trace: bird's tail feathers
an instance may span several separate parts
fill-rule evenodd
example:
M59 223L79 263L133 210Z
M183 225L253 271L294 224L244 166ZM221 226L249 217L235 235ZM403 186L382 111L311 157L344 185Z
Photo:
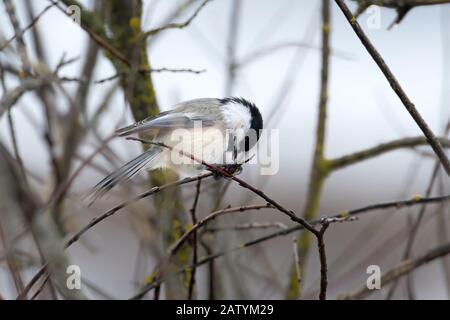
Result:
M106 177L97 184L92 190L88 196L91 205L97 198L101 197L119 183L129 179L148 164L155 159L158 154L162 151L162 147L154 146L137 157L127 163Z

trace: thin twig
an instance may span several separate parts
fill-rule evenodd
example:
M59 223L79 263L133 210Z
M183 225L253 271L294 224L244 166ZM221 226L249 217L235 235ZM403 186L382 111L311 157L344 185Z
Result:
M330 44L331 38L331 16L330 9L331 5L330 0L322 0L321 3L321 61L320 86L316 132L312 163L309 176L307 196L303 210L303 217L307 220L312 220L316 217L323 188L324 181L328 173L326 169L325 147L327 124L330 60L331 48ZM302 265L301 269L302 277L304 277L305 267L307 260L306 258L310 247L310 236L307 232L299 236L299 254ZM296 298L300 296L301 288L296 286L296 282L291 279L286 296L289 298ZM296 277L293 268L291 268L290 278ZM319 239L319 234L315 236Z
M412 224L402 256L402 260L406 260L410 257L412 250L413 245L415 240L418 233L419 228L421 224L427 207L424 203L420 208L417 217ZM438 160L434 167L425 193L425 197L429 197L431 194L440 168ZM389 290L387 294L386 299L391 299L395 291L398 284L397 279L392 285ZM412 280L409 274L408 276L409 287L411 288L411 284Z
M211 0L205 0L197 9L191 17L184 22L182 23L169 23L160 27L146 31L143 33L143 37L146 38L150 36L154 35L162 31L169 29L182 29L190 25L190 24L197 16L201 10L205 7L208 2L213 1Z
M432 249L418 258L405 261L401 263L384 274L381 278L381 285L384 286L390 282L395 280L428 263L434 260L445 256L450 253L450 243L446 243L448 244L441 245ZM364 286L348 294L340 296L341 299L361 299L374 292L365 286Z
M346 155L333 159L328 160L330 166L330 170L335 170L344 168L353 164L358 163L362 161L368 160L386 153L400 149L404 149L417 147L429 144L427 140L423 135L418 137L410 137L393 140L389 142L384 143L362 150ZM445 137L437 138L444 147L450 148L450 140Z
M29 24L23 29L21 31L19 34L21 36L28 30L34 26L38 21L50 8L54 6L54 4L49 4L51 5L46 6L39 14L35 16ZM16 34L13 36L0 46L0 51L3 51L7 46L8 48L9 44L17 38L18 34Z
M130 63L126 57L118 50L107 42L103 37L92 30L85 22L85 20L81 18L81 25L80 23L81 28L85 30L92 39L101 47L110 53L116 58L125 64L125 65L130 66ZM48 0L53 4L64 14L70 18L70 13L68 12L54 0ZM82 12L82 18L88 13L83 9ZM77 4L80 8L81 8L81 5Z
M200 74L206 72L206 69L194 70L195 69L185 68L168 68L164 67L162 68L140 69L139 72L146 73L160 73L164 72L179 73L187 73ZM113 75L108 77L96 80L92 83L96 84L100 84L117 79L118 78L124 74L117 73Z
M284 224L280 222L263 222L261 223L255 222L251 223L248 223L238 224L234 226L224 227L210 227L205 230L205 232L210 232L227 231L231 230L238 231L244 230L263 229L275 228L278 229L287 229L288 227Z
M181 185L195 181L212 176L212 173L207 173L200 176L187 178L160 186L156 186L145 192L140 194L132 199L121 203L103 214L93 219L85 226L74 235L65 243L64 248L67 248L79 240L81 236L96 225L104 220L109 217L113 215L122 209L139 200L148 197L161 191L172 187ZM18 298L26 295L32 287L46 271L47 262L45 265L40 268L27 285L24 290L24 291L19 294Z
M225 214L234 213L240 213L245 212L251 210L259 210L265 208L274 208L273 206L267 203L267 204L250 205L235 207L230 207L212 212L205 217L199 221L183 234L170 248L168 252L169 257L172 257L181 247L193 233L197 231L198 229L217 217Z
M344 211L338 214L327 216L327 220L331 223L351 221L354 221L359 215L378 210L397 209L419 205L426 203L428 204L445 202L450 201L450 195L445 195L445 196L426 198L415 197L409 200L397 201L388 202L365 206L360 208ZM238 246L227 251L217 253L200 260L204 263L232 252L236 251L262 243L282 236L286 236L294 232L305 229L300 224L292 227L275 232L252 240ZM310 222L312 225L316 225L320 224L321 220L315 220Z
M355 209L344 211L338 214L328 216L326 218L329 223L334 223L338 222L351 221L358 216L362 214L377 210L384 210L393 208L398 209L418 205L425 203L440 203L446 201L450 201L450 195L445 195L445 196L426 198L415 197L409 200L387 202L367 206ZM285 236L297 231L305 229L302 225L297 225L290 228L283 230L252 240L230 249L212 254L202 258L198 262L197 267L207 263L209 263L223 256L264 242L281 236ZM184 271L184 269L180 269L179 271L164 278L155 277L154 281L148 284L143 288L134 296L130 299L140 299L148 292L158 286L165 281L166 278L180 273ZM310 222L311 225L318 225L322 223L324 218Z

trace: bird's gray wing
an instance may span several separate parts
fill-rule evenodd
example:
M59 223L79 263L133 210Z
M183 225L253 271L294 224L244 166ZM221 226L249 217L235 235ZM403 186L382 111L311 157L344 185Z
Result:
M103 196L106 192L113 188L114 186L123 181L129 179L151 162L155 159L157 155L163 151L162 147L155 146L151 147L151 148L110 174L98 183L92 190L88 197L91 199L91 203L95 201L99 197Z
M117 130L116 134L120 136L125 136L144 131L152 129L175 128L193 128L195 122L201 122L201 126L213 126L217 116L210 114L209 115L190 113L182 113L171 111L160 113L160 114L154 117L148 118L126 127Z

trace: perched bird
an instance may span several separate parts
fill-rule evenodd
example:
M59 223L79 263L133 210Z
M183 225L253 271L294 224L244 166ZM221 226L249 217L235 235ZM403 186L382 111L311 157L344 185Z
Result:
M151 134L154 142L161 145L151 144L147 150L112 173L99 182L93 189L94 198L101 196L120 182L130 178L143 168L152 170L160 168L170 168L182 173L191 175L195 172L199 173L206 169L201 163L181 154L179 150L209 164L224 167L243 163L248 160L249 152L256 144L260 136L260 132L263 128L263 119L257 107L252 103L242 98L231 97L222 99L210 98L195 99L177 104L172 109L115 131L117 135L123 137L145 132ZM163 145L170 146L171 149L163 147Z

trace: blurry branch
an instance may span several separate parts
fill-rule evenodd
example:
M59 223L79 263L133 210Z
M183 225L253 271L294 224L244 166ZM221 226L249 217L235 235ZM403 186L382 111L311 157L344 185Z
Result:
M340 223L354 220L360 215L379 210L398 209L424 204L441 203L450 201L450 195L436 197L424 198L417 196L412 199L407 200L387 202L370 205L355 209L344 211L338 214L332 215L316 220L310 222L311 225L318 225L324 223L325 218L328 223ZM244 243L240 245L222 252L214 253L199 259L197 267L208 263L233 252L240 251L244 249L282 236L286 236L294 232L306 229L301 225L297 225L287 229L278 231L267 235ZM140 299L148 292L158 286L169 277L180 273L184 270L181 270L176 273L168 275L164 278L155 277L152 282L146 285L139 293L132 297L132 299Z
M267 46L250 53L241 58L237 65L240 67L243 67L255 61L275 52L283 49L290 48L296 48L315 49L322 50L319 48L317 48L312 45L305 43L292 41L290 42L284 42ZM331 55L344 59L351 59L350 55L344 52L334 51L336 50L331 50Z
M84 9L82 5L78 1L74 0L62 0L68 6L75 5L81 8L81 25L80 25L97 44L108 52L114 57L126 65L130 66L130 63L126 57L117 49L111 45L110 45L106 36L104 28L101 22L95 15L95 14ZM57 2L53 0L47 0L52 3L63 13L70 18L69 13Z
M157 28L146 31L141 35L145 38L146 38L165 30L172 29L182 29L190 25L190 24L197 16L201 10L205 7L208 2L213 1L211 0L205 0L196 10L191 17L184 22L182 23L169 23Z
M82 277L81 280L82 284L84 285L93 292L107 300L117 300L119 299L111 295L91 281L86 279L86 277Z
M298 284L297 284L299 288L301 285L302 276L300 259L299 255L298 240L296 236L294 236L293 239L293 252L295 271L296 275ZM300 292L298 298L300 299Z
M228 38L226 44L226 69L225 92L225 96L231 96L233 92L234 87L236 78L236 74L238 66L236 60L236 47L238 39L238 36L240 21L242 1L240 0L231 0L231 11L228 34Z
M195 234L198 229L205 225L209 222L220 216L231 213L240 213L245 212L251 210L259 210L265 208L275 208L271 204L268 203L264 204L252 205L248 205L237 207L230 207L212 212L195 224L186 232L179 238L177 242L173 244L169 251L169 257L175 254L188 239Z
M329 73L330 65L330 37L331 27L330 0L322 0L322 33L321 37L322 39L320 87L317 122L316 127L316 139L312 164L310 171L309 183L307 196L303 211L303 217L307 220L314 220L319 208L319 204L324 182L327 175L325 164L326 162L324 151L325 147L326 123L327 113ZM303 233L299 238L298 252L301 265L301 278L304 278L305 268L310 245L311 237L309 233ZM288 299L297 299L301 292L297 278L296 266L292 264L289 285L286 295ZM319 242L319 250L321 244ZM318 241L321 238L317 237Z
M91 38L88 38L85 59L80 72L85 81L78 83L74 96L69 95L62 86L58 87L67 100L70 106L67 112L60 119L66 124L64 129L60 138L62 153L57 157L59 174L55 177L54 188L55 190L65 183L70 176L74 161L81 142L87 133L82 124L82 115L87 111L87 101L90 90L90 84L94 71L98 56L99 48ZM65 198L69 188L65 188L65 190L59 193L52 207L51 212L54 217L57 224L62 231L65 232L61 219L63 212L63 206ZM58 64L58 68L67 64L63 56ZM98 4L96 9L98 10Z
M448 203L441 203L437 209L436 212L437 217L436 222L436 230L438 243L445 243L448 241L449 237L447 226L448 217L445 215L448 211ZM450 259L447 257L441 260L441 264L444 275L447 292L448 297L450 294ZM444 181L442 174L439 177L439 192L444 192L443 179Z
M16 87L5 94L0 101L0 117L20 99L22 95L26 92L35 90L59 79L55 78L56 77L47 78L39 77L41 78L27 78L22 80L21 84Z
M175 69L173 68L167 68L162 68L142 69L138 71L141 72L158 73L166 72L177 73L188 73L199 74L207 71L205 69L197 70L186 68ZM102 79L96 80L94 82L95 84L99 84L114 80L126 74L117 74L117 73L113 75Z
M416 7L422 6L435 5L446 4L450 3L450 0L352 0L358 3L357 11L353 14L357 18L368 8L372 5L380 6L395 9L397 12L397 17L394 21L389 28L396 24L399 24L410 10Z
M418 258L408 260L401 263L397 266L385 273L381 278L381 286L384 286L392 281L396 280L401 277L422 266L436 259L444 257L450 253L450 243L446 243L446 244L438 246L432 249ZM362 299L373 293L374 290L369 290L366 285L348 294L341 295L339 299Z
M68 299L76 299L85 298L80 290L69 290L66 286L66 268L70 264L68 259L63 252L62 242L62 238L59 234L55 224L51 219L48 211L41 207L39 200L31 193L30 189L21 178L18 174L16 164L4 147L0 144L0 185L2 190L1 195L3 198L0 202L5 210L1 210L2 215L9 214L13 214L24 217L29 224L39 249L46 261L51 261L48 265L54 276L55 284L62 296ZM26 294L20 297L26 297Z
M145 192L140 194L132 199L121 203L103 214L91 220L86 226L81 229L75 234L65 243L64 248L67 248L79 240L81 236L99 223L118 212L119 211L135 202L155 194L162 191L173 187L178 186L192 182L212 176L212 173L207 173L200 176L193 177L187 178L174 182L168 183L165 185L160 186L156 186ZM43 265L28 284L26 289L30 290L31 288L39 279L46 271L46 265ZM27 291L22 293L23 294L27 294Z
M165 16L162 20L161 26L162 25L166 25L173 22L176 19L180 16L194 4L199 0L185 0L185 1L175 8ZM155 40L157 40L161 34L154 34L151 38L149 43L148 44L148 48L150 48L155 42Z
M249 205L237 207L229 207L212 212L192 226L188 231L181 236L177 242L172 245L168 252L168 259L170 260L182 247L193 234L201 227L212 221L216 218L223 215L233 213L241 213L250 211L255 210L259 210L265 208L274 208L270 204L266 204L258 205ZM132 299L140 299L151 290L155 288L163 282L167 278L171 276L171 274L163 274L162 271L165 270L161 266L152 273L154 279L148 284L143 287ZM196 265L191 265L190 268L198 267L204 263L198 261ZM179 272L174 273L178 274Z
M17 51L19 56L22 63L21 67L24 75L30 75L30 64L24 39L23 38L23 33L20 26L15 9L14 3L10 0L4 0L5 8L9 17L10 21L15 33L15 37L17 41Z
M292 92L295 81L294 81L300 72L301 68L305 62L306 58L306 52L302 47L297 47L290 63L287 67L288 72L286 72L284 79L278 87L277 91L273 96L268 114L265 118L267 119L267 127L276 125L276 122L280 120L282 114L288 104L288 99ZM308 21L306 28L302 33L301 42L304 43L312 43L315 39L318 27L317 28L319 18L317 15L316 10L314 10ZM315 5L314 9L320 9L320 3ZM273 29L273 25L268 26L268 28ZM267 179L265 179L266 183Z
M42 36L38 27L37 21L35 21L31 30L31 37L33 41L33 45L36 56L39 61L47 65L48 65L48 61L44 46L42 39ZM33 6L31 3L31 0L25 0L25 7L27 15L29 21L34 21L37 16L41 16L42 12L35 17ZM54 6L51 3L50 6Z
M423 204L441 203L450 201L450 195L444 195L446 196L423 198L417 196L412 199L406 200L381 203L370 205L355 209L347 210L337 214L325 216L329 223L340 223L354 220L361 215L374 211L381 210L394 209L398 210L406 207L410 207ZM238 251L282 236L286 236L297 231L304 230L304 226L297 225L292 227L275 232L244 243L229 250L213 254L207 257L200 259L199 264L203 264L223 256L232 252ZM320 224L321 219L309 222L312 225Z
M416 218L413 222L408 235L407 240L404 251L402 255L402 260L407 260L411 255L414 242L418 233L419 228L422 223L422 221L427 207L424 203L420 208L418 214ZM439 161L436 161L425 193L425 197L429 197L432 193L434 185L438 175L440 167ZM408 290L409 299L414 300L413 296L414 296L412 288L413 285L412 280L412 274L409 274L407 278ZM386 299L391 299L393 295L398 284L398 280L396 280L390 288L387 295Z
M219 53L220 64L223 64L224 72L224 79L223 96L232 96L238 80L239 67L237 63L237 54L239 42L239 37L241 29L242 9L242 4L243 0L228 0L226 20L227 25L223 42L224 47L223 49L224 55ZM242 293L244 289L242 281L238 280L240 276L235 264L227 258L221 265L215 265L216 269L222 269L215 273L216 277L213 281L217 288L224 288L224 277L220 276L226 270L233 291L230 293L237 298L242 298ZM212 188L212 197L215 202L211 211L215 211L221 208L224 197L228 187L231 183L231 181L218 180ZM211 248L218 248L222 246L222 241L226 241L224 235L221 240L214 236L209 237L208 242ZM224 291L219 289L215 296L219 299L224 298ZM204 42L209 43L212 50L215 47L204 38ZM214 50L212 53L217 54Z
M204 231L210 233L211 232L228 231L232 230L237 231L245 230L258 229L269 229L273 228L280 229L287 229L286 225L280 222L263 222L261 223L255 222L251 223L248 223L238 224L234 226L224 227L209 227Z
M409 113L423 133L427 139L428 142L439 159L448 176L450 176L450 162L441 144L404 91L400 84L382 57L366 35L353 15L343 0L335 0L335 1L342 11L351 26L363 45L376 63L386 78L393 90L397 95L403 104L405 108Z
M14 283L15 288L18 293L22 291L24 287L22 276L16 258L15 251L11 248L14 244L13 240L14 236L9 233L13 233L15 228L15 224L18 219L20 215L19 208L9 201L5 201L0 195L0 209L3 213L0 217L0 240L3 246L4 251L4 255L0 258L0 263L3 257L6 261L11 277Z
M9 46L11 42L15 40L18 36L20 37L28 30L34 26L35 26L38 21L54 4L49 4L51 5L46 6L39 14L35 16L27 26L18 33L17 33L0 46L0 51L2 51L7 47Z
M78 1L70 0L61 0L66 6L77 5L81 10L81 26L98 45L103 48L107 56L113 64L119 77L119 82L134 118L137 121L160 113L153 81L149 72L139 72L143 69L147 71L152 69L146 48L146 36L141 27L142 8L143 4L141 0L133 1L102 1L104 14L97 14L85 9ZM185 218L183 204L178 190L174 189L159 193L155 198L155 208L158 213L165 212L161 217L161 226L163 237L163 245L166 246L177 237L181 225L183 229ZM163 185L168 182L177 180L176 173L168 170L164 172L152 172L150 176L152 185ZM186 282L180 278L178 282L166 286L166 298L181 298ZM170 28L184 28L183 24L170 24L159 28L158 32ZM210 0L204 2L200 9L184 24L188 26L198 13ZM179 264L186 260L186 256L190 252L184 252L178 259ZM69 16L64 7L58 5L59 9L67 16Z
M403 138L391 141L392 142L383 143L373 147L333 159L328 160L328 169L331 171L341 169L359 162L367 160L384 154L393 151L400 149L412 148L429 144L426 138L422 136L416 137ZM450 148L450 139L444 138L437 138L441 145L446 148Z
M90 156L85 159L71 175L67 180L62 183L56 188L51 196L45 204L41 205L40 210L42 212L46 212L53 207L55 203L60 197L60 195L65 193L70 187L73 182L78 176L85 166L87 166L93 159L105 146L114 136L114 135L106 139ZM21 299L27 296L28 293L36 282L40 279L42 275L46 273L49 262L48 259L42 268L37 272L26 286L22 292L18 294L18 299ZM42 287L46 282L44 280ZM51 222L55 222L52 219Z
M407 260L411 256L413 245L417 235L423 219L426 209L426 205L422 205L417 216L410 227L410 231L407 238L407 242L402 256L402 260ZM425 197L429 197L431 195L440 170L440 164L438 160L436 160L427 188L425 192ZM407 281L408 296L410 300L414 300L413 283L413 274L408 274L406 281ZM397 286L399 281L397 279L390 288L387 295L387 299L392 298ZM450 121L448 121L444 129L444 135L447 136L450 130Z
M3 113L7 111L18 102L19 99L27 92L37 90L49 85L53 83L64 82L64 79L61 79L58 75L59 70L65 66L69 63L74 62L71 58L70 60L61 62L53 71L46 70L44 66L39 66L38 74L33 76L27 77L21 80L21 83L15 88L5 93L0 101L0 118L2 117Z
M13 147L14 157L16 160L18 165L19 171L24 181L27 181L26 169L25 169L23 161L19 151L17 138L14 121L11 110L11 106L8 110L7 115L9 128L9 132L11 137Z

